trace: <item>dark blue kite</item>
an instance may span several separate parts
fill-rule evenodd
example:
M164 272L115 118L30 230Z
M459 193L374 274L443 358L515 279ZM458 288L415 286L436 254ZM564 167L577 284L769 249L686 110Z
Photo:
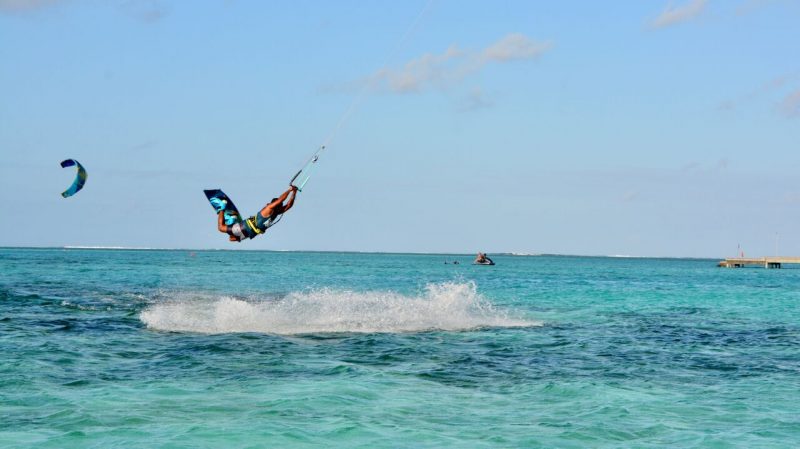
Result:
M72 185L65 191L61 194L65 198L70 197L82 189L86 181L87 177L87 173L83 166L80 163L73 159L68 159L61 162L61 167L64 168L72 166L77 166L77 172L76 177Z

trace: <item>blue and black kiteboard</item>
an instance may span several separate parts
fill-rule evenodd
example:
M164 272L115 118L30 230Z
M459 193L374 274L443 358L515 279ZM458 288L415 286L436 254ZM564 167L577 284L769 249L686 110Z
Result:
M242 221L241 215L234 204L226 194L222 190L216 189L211 189L209 190L204 190L205 195L217 214L221 211L225 211L224 220L226 225L230 225Z

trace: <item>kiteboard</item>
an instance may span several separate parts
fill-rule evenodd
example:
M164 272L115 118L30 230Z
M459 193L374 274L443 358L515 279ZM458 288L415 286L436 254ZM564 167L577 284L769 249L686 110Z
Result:
M224 220L226 225L231 225L242 220L241 215L232 201L222 190L216 189L212 189L208 190L203 190L209 202L217 214L221 211L224 211Z

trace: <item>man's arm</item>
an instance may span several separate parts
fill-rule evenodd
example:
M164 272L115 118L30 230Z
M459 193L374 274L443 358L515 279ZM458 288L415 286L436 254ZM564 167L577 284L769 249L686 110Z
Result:
M281 195L275 202L271 203L271 204L282 203L286 200L289 194L293 191L293 187L288 189L284 192Z
M275 207L276 206L283 203L283 202L288 196L288 195L296 188L292 187L281 194L281 196L274 201L268 204L263 208L262 208L260 212L261 216L265 218L269 217L272 213Z
M228 228L224 221L224 211L220 211L218 214L218 230L223 233L227 233L228 229Z
M291 191L291 195L285 207L284 212L288 211L293 205L296 198L296 196L298 188L295 186L291 186L290 193Z

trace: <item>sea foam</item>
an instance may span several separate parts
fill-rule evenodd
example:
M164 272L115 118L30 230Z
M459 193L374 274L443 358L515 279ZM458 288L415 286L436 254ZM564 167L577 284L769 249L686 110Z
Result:
M279 299L239 298L186 293L166 294L166 299L150 305L140 313L140 319L149 329L180 332L217 333L257 332L282 335L347 332L368 333L418 332L434 330L458 331L490 327L522 327L539 326L540 322L513 317L506 311L500 310L479 294L474 283L449 283L429 284L420 295L411 296L389 291L360 292L327 288L291 293Z

